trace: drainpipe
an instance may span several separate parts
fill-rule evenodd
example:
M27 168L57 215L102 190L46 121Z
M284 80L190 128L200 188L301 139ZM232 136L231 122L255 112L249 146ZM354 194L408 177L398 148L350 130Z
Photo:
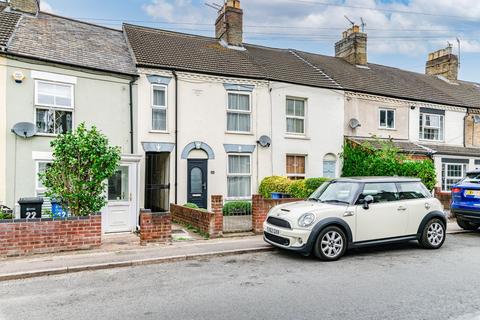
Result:
M175 147L175 157L174 166L175 174L174 172L175 178L174 176L175 182L174 186L175 196L175 204L178 204L178 185L177 180L178 182L178 76L175 70L172 71L172 72L175 82L175 139L175 143L174 141Z
M133 128L134 124L133 117L133 86L135 82L135 80L131 80L129 83L129 95L130 115L130 144L131 154L134 154L134 132Z

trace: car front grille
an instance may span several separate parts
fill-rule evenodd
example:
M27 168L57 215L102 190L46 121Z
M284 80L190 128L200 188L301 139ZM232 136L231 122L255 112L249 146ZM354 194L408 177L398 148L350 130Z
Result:
M273 217L268 217L267 219L267 223L269 223L269 224L284 228L291 229L291 226L289 222L285 220L279 218Z
M284 246L288 246L290 244L290 240L286 238L268 233L266 232L264 232L264 234L265 238L273 242Z

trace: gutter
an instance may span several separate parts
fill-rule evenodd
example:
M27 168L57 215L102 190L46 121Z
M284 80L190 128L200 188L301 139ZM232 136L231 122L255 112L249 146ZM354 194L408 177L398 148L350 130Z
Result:
M174 171L174 177L175 181L174 185L175 197L175 204L178 204L178 76L176 70L172 70L172 73L175 80L175 125L174 146L175 150Z

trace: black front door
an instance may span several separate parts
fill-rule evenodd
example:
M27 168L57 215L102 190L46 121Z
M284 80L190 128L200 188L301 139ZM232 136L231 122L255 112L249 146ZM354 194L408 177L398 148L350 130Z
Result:
M196 204L201 208L207 209L207 159L188 159L187 183L188 193L187 202Z

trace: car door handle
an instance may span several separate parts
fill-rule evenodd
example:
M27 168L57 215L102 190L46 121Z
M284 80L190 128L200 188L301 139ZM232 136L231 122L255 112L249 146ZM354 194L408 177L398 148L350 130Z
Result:
M399 206L397 210L400 211L405 211L408 209L406 207L402 206L400 206L400 208Z

